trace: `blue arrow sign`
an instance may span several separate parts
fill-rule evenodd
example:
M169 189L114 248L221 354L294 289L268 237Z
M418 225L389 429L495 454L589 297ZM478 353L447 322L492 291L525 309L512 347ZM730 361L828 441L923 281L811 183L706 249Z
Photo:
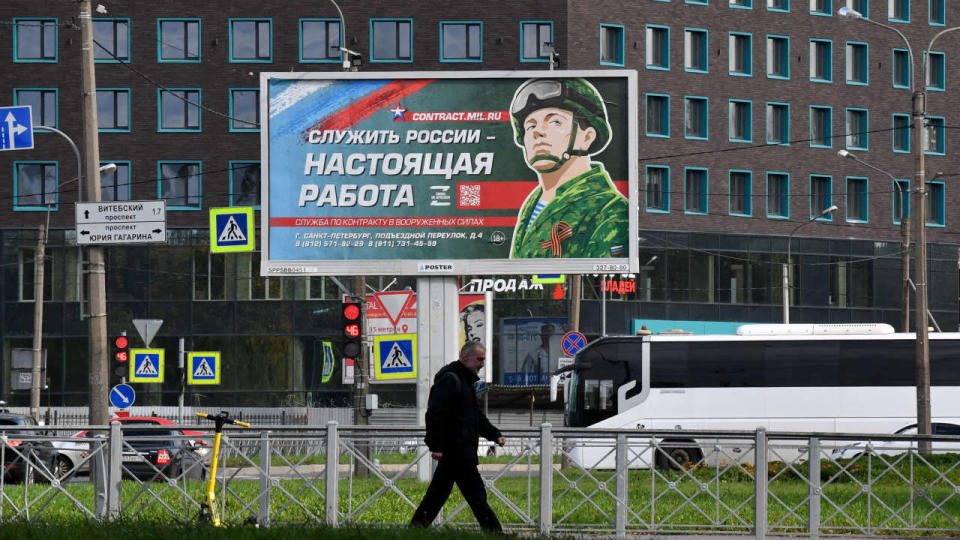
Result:
M31 106L13 106L9 107L0 107L0 151L30 149L34 148Z
M115 407L124 409L132 406L135 400L135 391L130 385L124 384L118 384L111 389L110 396L110 404Z

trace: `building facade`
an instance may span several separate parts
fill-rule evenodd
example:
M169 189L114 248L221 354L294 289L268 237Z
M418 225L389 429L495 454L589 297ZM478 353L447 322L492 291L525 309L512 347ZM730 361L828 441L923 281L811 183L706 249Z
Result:
M164 245L106 248L109 333L132 332L134 318L164 319L155 343L173 359L180 337L191 350L222 350L223 384L187 394L191 404L253 405L346 404L351 390L337 381L320 385L321 341L338 340L340 288L329 277L267 278L259 276L259 253L210 254L207 210L212 207L260 205L259 72L340 71L346 57L340 47L361 53L354 66L363 71L549 70L553 56L559 69L635 69L639 76L639 272L600 302L602 276L584 276L581 329L588 334L630 332L637 320L781 322L782 266L791 252L791 322L887 322L901 328L901 220L911 207L899 194L915 187L910 131L911 87L921 52L935 34L960 22L960 7L945 0L693 0L486 2L344 2L316 1L285 1L282 11L265 1L200 2L173 0L159 4L116 0L94 17L100 161L118 166L102 178L102 200L166 199L168 242ZM49 387L43 400L57 406L85 404L87 396L87 352L82 251L77 246L73 203L77 202L76 157L65 140L52 133L36 133L34 150L0 152L0 319L2 393L12 404L26 403L28 393L10 390L12 350L32 347L37 226L50 220L45 269L43 338ZM14 0L0 5L0 44L4 103L33 105L34 123L56 127L81 145L80 39L75 3L49 0ZM958 33L941 37L931 52L925 84L928 116L925 138L930 310L943 331L958 327L957 208L958 138L952 136L960 97L951 76L959 71ZM550 287L496 293L494 350L513 339L510 321L567 318L569 290ZM904 33L917 59L894 32L837 15L844 6ZM140 395L144 403L173 403L177 386L172 381ZM381 403L413 403L413 389L381 386ZM843 148L884 173L838 157Z

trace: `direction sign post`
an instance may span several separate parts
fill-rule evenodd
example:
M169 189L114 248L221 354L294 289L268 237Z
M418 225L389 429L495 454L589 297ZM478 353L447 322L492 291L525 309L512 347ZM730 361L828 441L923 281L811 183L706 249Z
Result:
M0 107L0 151L11 150L21 150L32 149L34 145L32 118L32 106L10 106L8 107Z
M110 404L116 408L125 409L131 407L135 400L135 391L129 384L118 384L111 389L110 396Z
M140 200L129 201L77 202L76 209L77 243L81 245L161 243L166 242L166 212L164 200Z

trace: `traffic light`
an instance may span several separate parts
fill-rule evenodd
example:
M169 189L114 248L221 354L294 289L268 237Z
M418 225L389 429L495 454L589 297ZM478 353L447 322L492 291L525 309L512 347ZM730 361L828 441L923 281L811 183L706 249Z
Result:
M345 340L342 349L343 356L346 358L358 358L361 351L361 341L362 329L361 331L362 314L361 303L356 299L345 296L342 301L341 310L343 332Z
M128 376L129 372L129 352L128 347L129 343L125 332L121 332L123 333L114 339L114 374L122 378Z

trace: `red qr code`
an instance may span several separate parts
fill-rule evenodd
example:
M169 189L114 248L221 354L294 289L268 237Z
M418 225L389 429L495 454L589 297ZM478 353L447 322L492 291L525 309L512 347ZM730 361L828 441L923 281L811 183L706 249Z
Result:
M479 207L481 203L480 192L481 185L477 185L463 184L459 186L459 202L458 206L463 207Z

